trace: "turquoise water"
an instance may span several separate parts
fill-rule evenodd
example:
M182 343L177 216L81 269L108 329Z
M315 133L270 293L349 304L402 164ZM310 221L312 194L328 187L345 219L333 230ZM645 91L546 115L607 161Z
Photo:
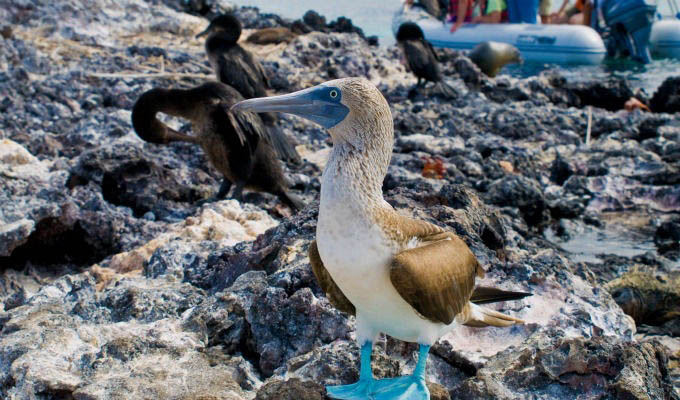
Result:
M647 94L651 96L666 78L680 75L680 60L666 59L654 60L649 64L643 65L628 61L607 60L603 64L595 66L551 65L526 63L520 66L512 65L505 68L502 73L521 78L532 76L546 70L556 69L571 82L601 80L614 76L627 79L631 86L636 89L643 88Z
M352 19L353 23L362 28L367 36L375 35L379 37L381 45L391 45L395 43L391 30L392 17L401 5L402 0L294 0L237 0L235 4L254 6L258 7L261 11L278 14L286 18L294 19L301 18L307 10L313 9L326 17L330 21L342 16ZM528 63L519 66L508 67L502 72L516 77L528 77L549 69L557 69L571 81L602 79L612 76L624 77L636 88L643 88L650 96L667 77L680 75L680 60L655 60L647 66L628 62L607 62L598 66L567 66L532 64ZM664 15L670 13L668 5L665 1L659 1L659 12ZM558 9L563 0L553 0L553 9Z
M356 26L361 27L367 36L377 35L381 44L393 44L394 40L391 30L392 17L402 4L401 0L319 0L315 1L307 0L237 0L234 4L256 6L262 11L277 14L286 18L297 19L302 17L306 11L311 9L326 17L329 22L341 16L350 18Z

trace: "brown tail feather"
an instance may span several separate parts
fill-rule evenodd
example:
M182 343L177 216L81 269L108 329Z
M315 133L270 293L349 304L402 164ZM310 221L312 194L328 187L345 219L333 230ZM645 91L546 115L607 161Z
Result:
M532 295L531 293L507 291L491 287L483 287L477 286L474 290L470 299L470 302L477 304L484 304L503 301L516 300Z
M474 304L470 304L472 311L468 320L462 324L473 327L485 327L489 326L502 327L506 327L517 324L524 324L523 320L506 315Z

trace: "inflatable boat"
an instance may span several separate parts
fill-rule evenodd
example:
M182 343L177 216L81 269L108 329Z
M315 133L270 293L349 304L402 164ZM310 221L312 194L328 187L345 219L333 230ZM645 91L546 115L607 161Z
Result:
M591 28L586 26L566 25L510 24L465 24L454 33L450 33L451 23L444 23L434 18L418 7L413 7L408 9L402 8L395 15L393 20L392 29L395 34L399 27L404 22L410 21L419 25L428 41L434 46L463 50L471 49L481 42L492 41L509 43L517 47L525 61L531 62L565 64L598 64L602 62L607 53L603 40L597 32Z
M650 45L652 56L656 58L671 58L680 59L680 9L677 4L676 0L666 0L660 2L657 17L662 18L653 23L650 36Z
M392 27L394 34L403 22L410 21L419 25L423 31L425 38L435 46L464 50L468 50L485 41L495 41L508 43L517 47L525 61L544 63L567 64L600 64L605 57L622 58L628 57L644 63L650 62L652 56L656 58L673 58L680 59L680 20L673 18L655 21L657 7L654 0L600 0L602 4L601 11L603 24L595 23L596 30L586 26L574 25L504 24L465 24L454 33L450 33L451 23L444 23L429 15L420 7L402 7L394 16Z
M667 20L655 21L653 24L650 36L650 48L653 58L671 58L680 59L680 20L674 19L669 19Z

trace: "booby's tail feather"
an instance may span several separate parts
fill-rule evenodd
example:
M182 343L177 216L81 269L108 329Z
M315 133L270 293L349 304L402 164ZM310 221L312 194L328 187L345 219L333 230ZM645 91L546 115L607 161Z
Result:
M489 326L500 327L507 327L516 324L524 324L523 320L506 315L499 312L482 307L474 304L470 304L472 311L468 320L463 323L463 325L474 327L485 327Z
M503 301L518 300L532 295L531 293L521 292L506 291L496 288L490 287L476 286L469 301L475 304L485 304Z
M442 96L447 98L452 99L459 97L458 92L450 85L443 81L435 82L434 89L435 93L441 94Z

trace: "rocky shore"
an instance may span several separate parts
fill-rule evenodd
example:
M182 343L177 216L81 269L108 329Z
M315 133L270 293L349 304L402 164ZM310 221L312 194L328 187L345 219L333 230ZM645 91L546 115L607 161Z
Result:
M140 93L154 87L191 87L213 78L200 40L193 37L209 23L205 16L234 10L248 29L293 25L293 21L219 1L67 0L0 0L0 361L0 399L324 399L323 385L354 382L358 375L353 319L333 309L315 282L306 252L314 236L321 174L331 144L321 128L294 116L281 116L280 125L297 143L304 163L285 166L307 207L293 216L270 194L248 193L242 203L230 200L198 205L218 191L220 177L197 146L180 142L165 146L142 142L131 129L130 108ZM502 76L489 80L462 54L442 50L443 67L458 96L453 101L410 91L417 80L404 69L397 47L379 47L347 20L327 22L311 13L302 21L311 31L281 45L243 45L261 58L276 93L287 93L335 78L364 75L378 86L392 106L396 138L393 158L384 186L385 197L396 209L453 230L467 242L488 273L483 283L534 293L531 298L496 306L528 322L510 329L457 328L433 347L427 369L433 399L676 399L680 397L680 114L622 111L624 101L636 94L624 80L572 83L553 72L522 80ZM386 337L373 355L376 374L383 378L410 372L416 347ZM669 81L658 96L642 100L677 108L678 81ZM191 129L186 122L167 117L168 123L184 133Z

